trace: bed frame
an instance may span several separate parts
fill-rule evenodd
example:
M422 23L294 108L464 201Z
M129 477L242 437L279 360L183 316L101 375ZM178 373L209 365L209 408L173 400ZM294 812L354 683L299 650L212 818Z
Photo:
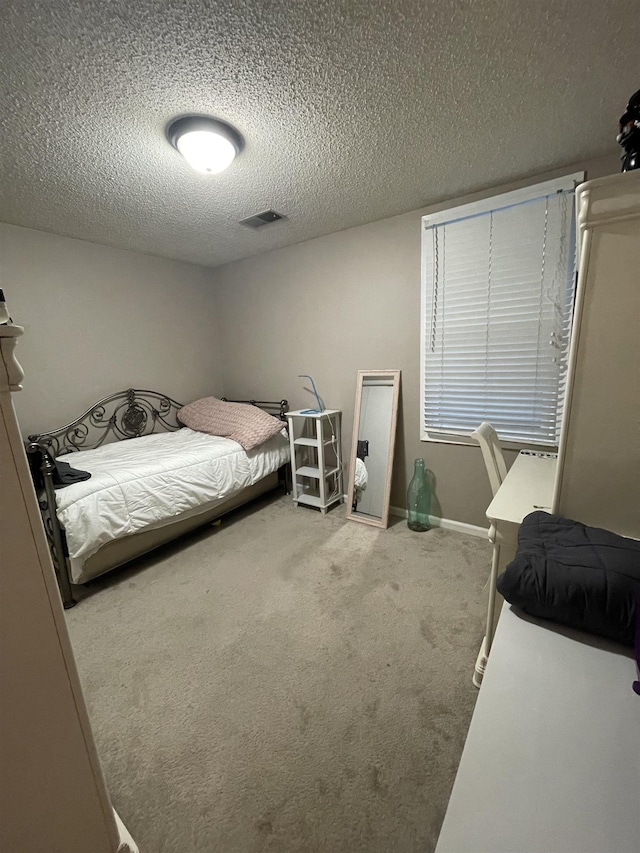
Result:
M182 404L159 392L136 389L127 389L104 398L93 405L78 418L65 426L43 433L29 435L26 444L39 505L65 610L75 605L65 534L57 518L53 475L56 469L53 459L76 451L94 449L104 444L182 428L176 416ZM189 518L170 523L153 531L143 530L116 541L117 545L98 561L99 569L96 575L122 564L201 525L216 519L278 485L288 494L290 478L287 465L279 469L274 485L268 478L217 503L215 507ZM257 406L286 423L287 400L278 401L233 400ZM107 543L96 556L115 544Z

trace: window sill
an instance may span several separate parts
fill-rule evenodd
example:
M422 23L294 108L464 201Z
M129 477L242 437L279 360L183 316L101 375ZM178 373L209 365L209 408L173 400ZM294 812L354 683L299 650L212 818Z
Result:
M464 433L458 434L431 433L421 432L420 440L424 442L462 446L468 446L479 447L478 443L469 435ZM502 449L518 452L522 450L527 449L551 452L557 452L559 445L549 443L529 441L519 441L501 440Z

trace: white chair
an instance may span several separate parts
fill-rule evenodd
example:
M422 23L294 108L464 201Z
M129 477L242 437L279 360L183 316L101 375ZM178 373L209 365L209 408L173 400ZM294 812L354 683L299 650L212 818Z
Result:
M507 471L505 462L499 438L494 428L486 421L481 424L471 435L480 445L492 490L493 496L495 496L506 475Z
M492 562L489 583L489 595L485 636L482 643L476 662L473 678L473 682L476 687L480 687L486 666L495 630L495 622L496 582L498 573L500 550L500 546L496 541L496 529L492 523L489 530L489 540L492 544L493 548ZM494 428L487 422L483 422L471 435L480 445L488 475L494 498L506 476L507 470L499 438Z

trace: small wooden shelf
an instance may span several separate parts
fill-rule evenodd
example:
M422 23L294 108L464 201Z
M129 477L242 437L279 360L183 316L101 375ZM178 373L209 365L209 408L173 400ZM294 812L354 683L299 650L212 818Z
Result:
M301 446L318 447L318 439L314 437L315 438L304 436L300 438L294 439L294 444ZM326 446L332 444L332 439L324 439L324 445Z
M321 473L320 469L321 468L307 465L305 465L298 468L297 467L295 472L297 476L314 478L315 479L320 479Z
M320 479L321 475L321 471L319 467L305 465L296 469L296 474L300 476L308 477L316 479ZM340 470L337 466L333 468L325 471L323 476L328 477L334 475Z
M301 493L296 497L294 498L294 502L299 503L307 504L318 508L322 508L322 500L320 496L307 493Z
M326 410L320 413L312 413L297 411L287 413L290 441L293 478L293 492L292 496L294 503L318 508L324 514L331 505L343 502L341 448L341 412L337 410Z

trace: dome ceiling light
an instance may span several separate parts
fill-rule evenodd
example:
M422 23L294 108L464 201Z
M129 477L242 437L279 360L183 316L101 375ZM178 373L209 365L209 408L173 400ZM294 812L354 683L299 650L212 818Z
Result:
M167 135L170 142L183 156L193 169L203 174L217 174L225 170L243 148L244 142L240 133L227 123L211 117L194 115L180 118L172 122L167 129Z

